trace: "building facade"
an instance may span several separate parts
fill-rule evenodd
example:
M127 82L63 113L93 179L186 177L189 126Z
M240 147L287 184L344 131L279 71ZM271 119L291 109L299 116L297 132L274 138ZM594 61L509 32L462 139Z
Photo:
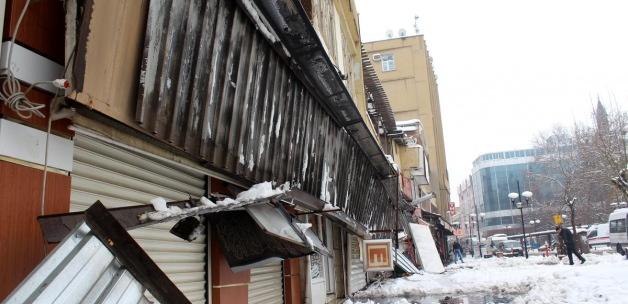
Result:
M521 231L520 211L512 204L508 194L514 192L533 191L533 202L548 202L552 200L555 194L561 192L554 183L539 183L533 182L533 175L538 174L546 174L542 164L537 161L542 151L538 149L526 149L483 154L474 161L472 171L471 182L473 189L473 198L480 212L485 214L480 220L482 233L488 235L496 233L512 233ZM549 215L544 221L550 221ZM525 213L531 212L527 207Z
M421 151L407 151L403 153L401 163L407 163L406 168L410 174L412 168L420 168L426 170L430 180L429 186L425 185L419 188L425 193L433 193L434 199L431 200L431 204L423 205L423 208L443 215L447 215L447 207L450 200L450 193L439 99L436 78L424 36L417 35L364 43L367 53L375 63L375 69L390 98L393 111L398 124L402 127L417 124L416 128L423 130L424 136L424 141L420 141ZM423 163L423 159L428 160L422 166L416 162ZM410 158L406 162L404 156Z
M24 7L24 1L7 1L3 47L10 42L22 10L26 10L11 63L24 91L37 80L32 75L52 80L63 77L69 80L69 88L59 91L54 88L32 89L25 96L42 106L40 114L17 113L3 102L0 114L0 207L9 211L1 214L0 257L5 268L0 276L0 298L4 298L55 246L44 244L36 216L85 210L99 200L108 208L144 205L157 196L173 202L215 194L233 198L256 183L268 181L278 184L288 182L320 207L284 206L296 218L312 225L312 230L332 253L328 255L313 254L250 267L241 271L233 271L218 223L207 220L204 235L189 243L170 234L171 222L130 231L132 236L191 303L336 303L368 284L363 265L362 241L375 235L390 238L396 223L395 205L404 182L384 151L394 141L385 135L397 127L393 120L373 120L368 103L377 104L381 113L388 113L387 102L365 92L378 90L365 82L357 17L353 1L284 1L277 6L267 1L71 1L41 0ZM330 204L337 212L322 212L323 204ZM227 234L238 235L237 226Z

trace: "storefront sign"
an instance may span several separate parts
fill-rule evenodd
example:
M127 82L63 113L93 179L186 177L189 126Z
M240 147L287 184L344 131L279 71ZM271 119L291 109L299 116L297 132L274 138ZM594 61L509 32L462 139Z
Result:
M366 253L365 264L365 271L392 271L394 267L393 266L393 260L391 256L392 248L392 240L388 239L381 239L377 240L364 240L364 252Z
M452 216L456 214L456 210L455 203L453 202L451 202L448 204L448 208L451 215Z

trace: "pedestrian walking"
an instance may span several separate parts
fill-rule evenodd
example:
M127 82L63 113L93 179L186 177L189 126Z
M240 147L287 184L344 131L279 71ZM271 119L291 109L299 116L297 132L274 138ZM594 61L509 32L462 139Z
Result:
M581 264L585 262L586 261L575 248L575 244L573 236L571 232L571 231L560 226L556 226L556 231L558 235L562 240L566 248L569 261L570 265L574 265L573 260L572 254L574 254L580 259L581 263Z
M464 263L462 255L462 247L456 239L453 244L454 258L454 262L457 264L458 257L460 259L462 263Z

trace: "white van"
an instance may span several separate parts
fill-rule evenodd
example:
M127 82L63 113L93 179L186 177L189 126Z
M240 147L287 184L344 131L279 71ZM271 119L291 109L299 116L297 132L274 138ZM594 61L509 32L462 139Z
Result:
M628 208L621 208L613 211L609 216L609 239L611 247L616 247L619 243L623 248L628 247L628 232L627 228L628 214Z
M609 223L603 223L601 224L595 224L588 228L587 233L587 240L591 248L602 247L606 247L610 245L609 230Z

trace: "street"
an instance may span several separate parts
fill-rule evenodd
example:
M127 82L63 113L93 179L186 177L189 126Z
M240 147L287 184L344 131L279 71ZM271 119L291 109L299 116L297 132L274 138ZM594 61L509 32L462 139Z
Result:
M448 303L515 303L519 304L528 303L626 303L628 296L625 276L628 269L628 261L618 254L609 254L601 255L587 254L585 264L568 265L565 257L562 261L555 257L532 256L527 260L521 257L513 258L468 259L463 263L449 265L445 274L430 274L426 273L386 281L381 284L375 284L356 294L351 303Z

